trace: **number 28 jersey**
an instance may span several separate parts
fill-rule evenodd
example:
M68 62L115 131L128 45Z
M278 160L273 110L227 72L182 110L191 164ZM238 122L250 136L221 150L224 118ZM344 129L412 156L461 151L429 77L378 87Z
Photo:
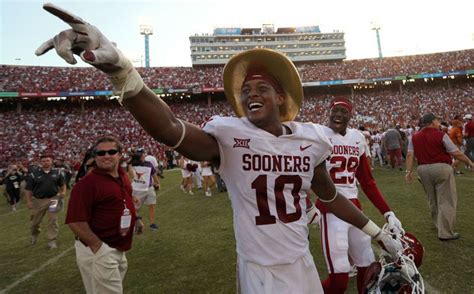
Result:
M234 227L238 254L246 260L267 266L292 263L309 252L306 210L306 191L310 190L315 167L325 160L331 151L331 144L323 134L321 126L309 123L285 122L283 123L292 130L290 134L277 137L255 126L245 118L225 117L214 116L202 129L218 140L220 152L220 165L218 170L225 182L232 202Z

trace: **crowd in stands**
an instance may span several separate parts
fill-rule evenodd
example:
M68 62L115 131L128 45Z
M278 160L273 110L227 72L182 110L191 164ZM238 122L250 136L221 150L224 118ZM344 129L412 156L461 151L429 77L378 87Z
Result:
M155 142L140 126L129 113L118 104L116 100L92 100L85 102L84 112L78 104L64 100L53 102L31 102L31 106L25 105L21 114L17 113L12 106L8 111L0 111L0 119L3 123L3 128L0 128L0 167L6 166L12 161L22 161L26 162L36 159L45 150L53 150L57 157L65 160L72 165L81 161L84 153L99 136L111 134L119 138L123 143L126 150L135 147L144 147L147 151L164 160L167 147ZM355 112L352 127L363 125L370 129L386 129L396 123L404 125L415 125L422 114L432 111L448 122L456 115L464 115L474 109L474 83L469 80L454 84L449 88L444 83L427 86L403 86L401 91L394 88L384 87L354 91L352 99L355 106ZM214 96L210 107L206 100L178 99L168 102L172 110L179 117L199 125L213 115L231 116L233 113L225 98ZM306 95L304 102L297 120L326 124L328 116L328 106L334 95Z
M304 82L317 81L370 78L379 77L389 77L427 73L445 72L459 70L473 69L474 49L431 54L371 59L348 60L337 62L330 62L299 64L297 67ZM53 67L31 66L18 66L0 65L0 91L29 92L70 91L101 90L111 90L111 85L104 74L90 67ZM213 88L222 87L222 66L193 68L189 67L165 67L137 68L146 83L150 88L172 88L176 89L192 87L198 85L204 88Z

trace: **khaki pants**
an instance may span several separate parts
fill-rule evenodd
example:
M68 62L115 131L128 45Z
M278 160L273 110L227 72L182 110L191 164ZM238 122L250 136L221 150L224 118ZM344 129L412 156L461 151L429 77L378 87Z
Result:
M435 164L418 165L417 171L420 176L422 184L427 195L431 211L431 216L434 224L438 231L438 238L451 238L454 234L454 227L456 219L457 195L453 168L449 164L441 163L437 163Z
M52 213L48 211L49 204L51 199L56 199L56 197L43 199L39 199L32 196L32 202L33 206L31 212L31 234L34 236L38 236L40 232L40 225L43 218L46 213L48 214L48 221L47 234L49 241L56 240L58 234L58 213L56 212Z
M127 269L127 260L124 252L118 250L110 247L105 243L103 243L99 250L95 254L80 241L75 241L76 259L82 278L85 289L88 294L105 293L123 293L123 289L122 282L125 276Z

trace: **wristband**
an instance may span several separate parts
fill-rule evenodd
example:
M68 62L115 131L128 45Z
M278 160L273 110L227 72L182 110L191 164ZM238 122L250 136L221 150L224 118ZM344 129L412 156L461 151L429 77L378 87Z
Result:
M178 142L173 146L170 148L174 149L178 148L182 142L185 136L186 130L185 124L179 119L177 119L180 123L182 127L182 131L181 136Z
M328 203L333 202L336 198L338 194L337 189L335 193L335 194L331 199L327 200L323 199L319 197L319 200L324 203Z
M118 71L107 75L113 85L114 89L114 94L119 96L119 102L122 106L123 99L134 96L144 87L144 83L140 75L137 71L133 66L129 60L126 60L127 63L124 68Z
M365 226L361 229L363 232L367 234L373 238L376 238L380 233L382 231L373 221L369 220Z

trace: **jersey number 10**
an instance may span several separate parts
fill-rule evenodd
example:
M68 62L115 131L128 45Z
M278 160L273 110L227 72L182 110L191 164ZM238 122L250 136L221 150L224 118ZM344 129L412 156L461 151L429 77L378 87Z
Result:
M295 222L301 218L301 214L300 197L299 193L302 186L302 180L300 176L296 175L280 175L275 179L274 186L276 209L278 215L278 219L285 223ZM252 188L256 190L256 198L259 215L255 217L256 221L256 225L264 225L276 223L276 217L270 213L267 190L267 175L259 175L252 183ZM293 197L293 203L296 211L292 213L287 213L286 208L286 202L283 191L286 184L292 184L293 188L291 194Z

